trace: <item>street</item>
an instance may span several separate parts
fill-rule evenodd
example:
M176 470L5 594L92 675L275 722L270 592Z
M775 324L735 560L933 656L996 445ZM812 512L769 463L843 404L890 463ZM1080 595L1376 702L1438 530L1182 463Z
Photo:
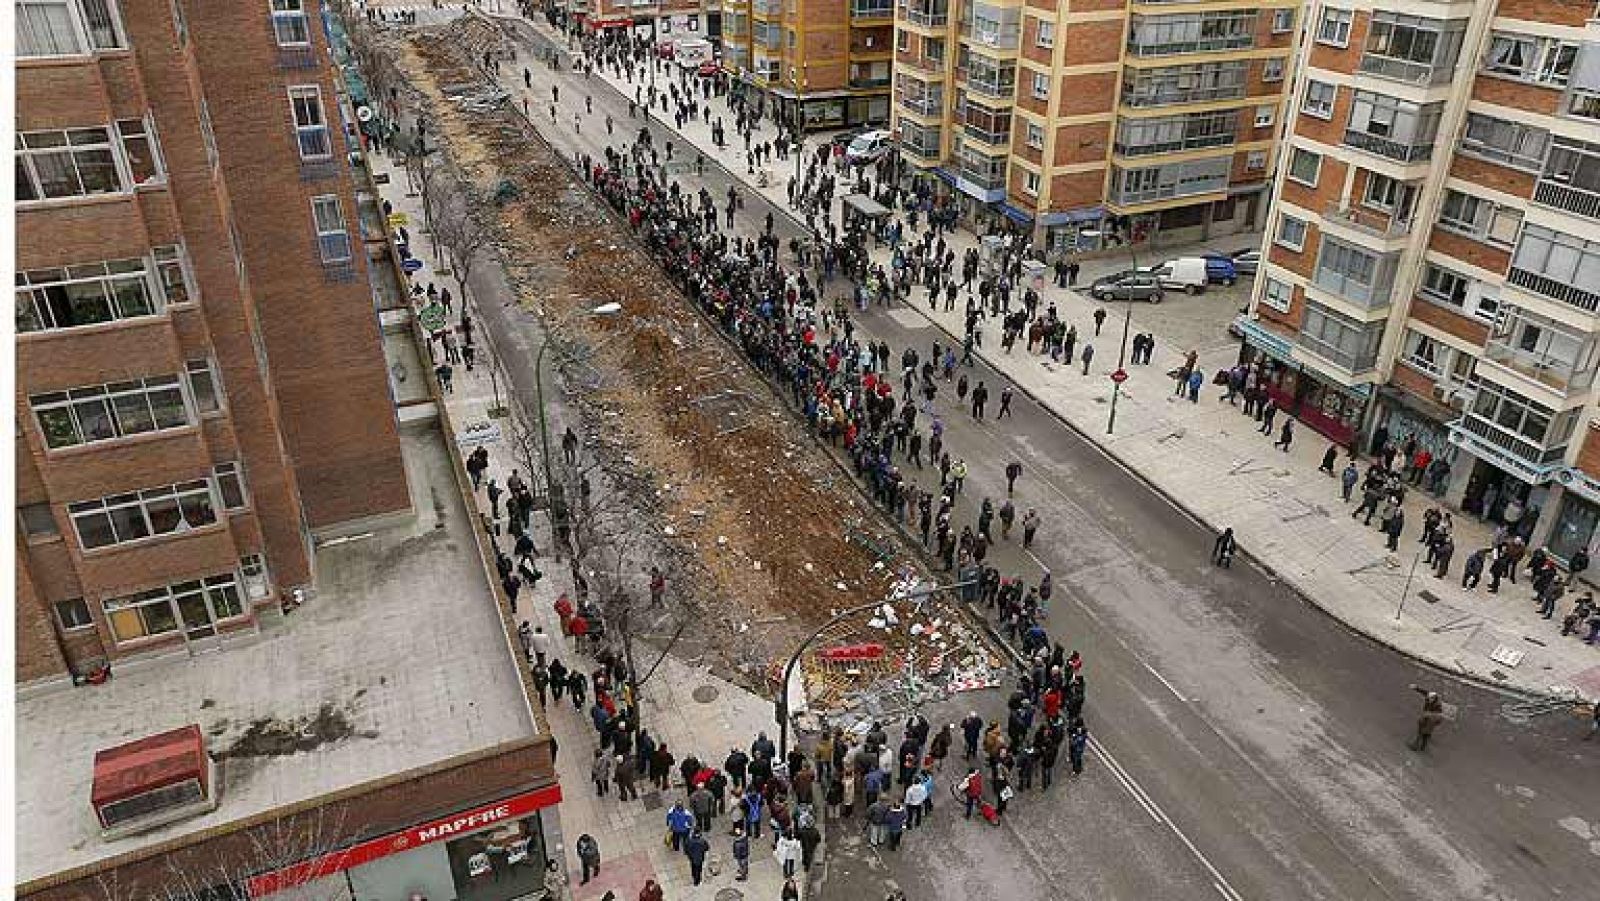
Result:
M972 522L980 499L1005 497L1004 464L1023 463L1016 503L1041 513L1040 538L1031 553L1001 542L990 557L1003 573L1037 581L1042 568L1053 572L1057 588L1048 625L1053 639L1084 654L1090 691L1086 719L1094 739L1084 776L1045 795L1021 792L1000 828L959 820L947 791L958 759L945 767L929 834L910 833L900 851L874 854L859 837L842 839L829 857L826 896L864 898L895 884L913 898L1293 898L1544 898L1586 895L1600 847L1594 743L1582 744L1582 726L1563 714L1515 725L1499 714L1504 696L1421 667L1348 631L1253 566L1219 570L1207 562L1213 536L1046 411L1019 396L1012 419L978 423L941 394L947 448L972 466L954 521ZM523 22L518 65L504 67L502 83L520 103L522 64L533 70L532 123L560 152L602 158L609 139L621 148L643 122L628 119L628 101L604 82L530 63L547 38ZM911 307L861 313L856 334L902 349L956 341ZM1425 756L1406 749L1418 709L1410 683L1436 686L1457 709ZM755 236L770 211L782 243L801 232L787 212L750 193L733 230ZM953 700L927 715L936 727L976 709L986 719L1003 714L1003 696L987 692ZM497 348L528 347L527 323L512 315L484 319ZM686 166L675 174L686 191L724 196L733 178L713 164L702 179ZM472 285L480 298L505 290L481 266ZM968 374L997 393L1006 378L980 365ZM546 116L552 81L561 87L560 116ZM937 472L911 472L921 485L937 484ZM659 143L672 137L659 119L651 120ZM618 124L615 139L599 124L607 114ZM575 113L587 127L574 134Z

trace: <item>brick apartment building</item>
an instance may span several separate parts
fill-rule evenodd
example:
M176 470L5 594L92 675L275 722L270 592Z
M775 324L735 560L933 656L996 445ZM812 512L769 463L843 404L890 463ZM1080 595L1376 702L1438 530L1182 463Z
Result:
M410 506L349 163L350 150L328 60L318 0L31 0L17 3L17 325L18 681L83 673L129 655L217 641L219 634L251 625L284 592L313 581L312 535L369 524Z
M786 122L794 122L796 105L804 110L804 126L809 131L889 122L889 91L893 58L893 0L721 0L722 61L724 69L764 95Z
M1257 229L1262 222L1293 48L1299 0L1222 0L1200 4L1154 0L901 0L897 9L893 121L903 160L958 203L967 221L979 226L1007 218L1052 250L1098 250L1108 233L1139 244L1154 239L1176 242Z
M1250 356L1267 362L1278 402L1314 428L1341 442L1366 443L1381 433L1396 443L1410 436L1451 467L1437 487L1447 502L1492 519L1516 521L1533 545L1547 544L1563 559L1592 544L1600 517L1600 432L1595 423L1596 374L1600 351L1600 9L1593 0L1501 0L1497 2L1339 2L1309 4L1287 136L1279 163L1263 261L1249 315L1238 320Z
M17 0L17 547L16 896L36 901L270 897L296 901L423 897L501 901L543 894L549 859L563 857L552 744L533 696L508 607L493 580L447 419L424 399L397 418L385 358L418 359L409 330L379 327L376 299L400 313L398 262L345 128L343 83L335 79L320 0ZM287 614L274 601L306 584L310 601ZM70 682L106 661L115 663L112 677ZM313 535L346 538L312 548Z

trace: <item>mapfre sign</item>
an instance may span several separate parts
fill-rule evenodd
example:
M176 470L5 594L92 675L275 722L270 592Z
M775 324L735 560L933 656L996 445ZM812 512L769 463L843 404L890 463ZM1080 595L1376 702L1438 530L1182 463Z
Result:
M392 855L527 816L543 808L559 804L561 800L560 786L554 785L412 827L280 869L252 877L246 884L250 897L259 898Z

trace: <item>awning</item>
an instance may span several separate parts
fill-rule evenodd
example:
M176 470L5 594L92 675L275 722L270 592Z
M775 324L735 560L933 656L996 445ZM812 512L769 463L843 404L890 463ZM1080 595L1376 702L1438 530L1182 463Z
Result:
M1031 224L1035 218L1033 213L1018 208L1008 203L999 203L999 210L1007 217L1020 224L1027 225Z
M1038 217L1039 224L1049 227L1078 223L1097 223L1104 217L1105 211L1103 207L1097 206L1064 211L1051 212L1042 214Z
M1247 343L1281 362L1288 363L1293 362L1293 346L1291 342L1245 315L1240 315L1234 321L1234 326L1243 336Z
M953 186L957 184L958 176L942 167L935 167L932 171L937 177Z
M1456 410L1436 402L1429 398L1422 398L1408 391L1387 384L1378 387L1378 396L1383 400L1414 412L1437 424L1442 427L1460 415Z

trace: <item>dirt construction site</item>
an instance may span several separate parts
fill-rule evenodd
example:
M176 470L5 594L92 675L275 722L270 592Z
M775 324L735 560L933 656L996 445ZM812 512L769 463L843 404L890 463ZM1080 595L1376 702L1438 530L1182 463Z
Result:
M673 652L765 693L773 690L779 669L798 644L843 609L890 597L898 585L935 584L913 547L870 506L846 473L720 334L677 290L618 218L494 88L476 64L504 38L494 24L469 16L443 29L385 36L401 75L415 91L441 156L483 201L476 213L492 218L496 251L520 305L551 322L570 322L562 334L592 378L567 379L567 403L583 416L585 449L599 461L613 490L625 493L631 528L651 533L655 549L675 560L674 595L688 595L694 620ZM1004 659L955 599L936 595L921 604L891 603L826 630L801 663L811 713L886 717L947 691L996 682ZM621 315L593 318L572 315L609 301L622 304Z

